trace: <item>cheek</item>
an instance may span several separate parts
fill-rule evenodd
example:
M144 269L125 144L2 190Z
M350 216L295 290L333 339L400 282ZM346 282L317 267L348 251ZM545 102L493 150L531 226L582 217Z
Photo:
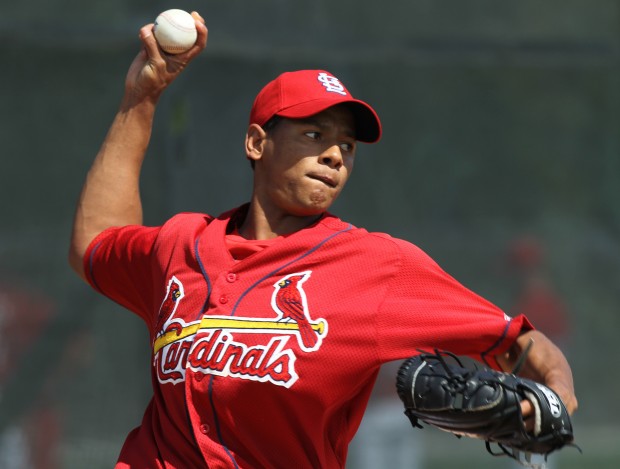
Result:
M343 187L350 177L353 171L354 167L354 162L352 157L348 162L345 158L343 167L341 168L342 178L342 182L341 187L342 185Z
M352 160L348 166L346 166L348 170L348 177L350 176L353 171L354 167L354 163L353 158Z

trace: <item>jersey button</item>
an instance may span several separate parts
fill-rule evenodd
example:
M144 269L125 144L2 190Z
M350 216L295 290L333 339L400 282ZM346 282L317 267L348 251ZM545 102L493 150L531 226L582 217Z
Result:
M207 424L202 424L200 427L201 434L202 433L206 435L209 432L210 428L211 427Z
M221 295L219 299L219 302L222 304L226 304L228 302L228 298L227 295Z
M203 373L199 372L195 374L195 379L197 382L201 382L204 378L205 375Z
M236 281L237 280L237 276L235 273L231 272L227 274L226 279L229 283L232 283Z

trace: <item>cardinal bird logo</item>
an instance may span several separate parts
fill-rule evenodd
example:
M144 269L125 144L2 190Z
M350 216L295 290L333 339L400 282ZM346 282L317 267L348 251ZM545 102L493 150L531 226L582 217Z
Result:
M164 328L164 325L171 321L180 302L184 296L183 285L174 275L169 282L166 295L161 305L156 330L161 332ZM175 324L172 328L178 328L179 326ZM166 329L171 328L169 323Z
M182 287L180 283L177 278L173 276L169 282L167 294L161 306L160 311L161 315L166 317L170 317L174 312L178 304L180 298L183 296Z
M300 347L305 351L315 351L320 345L320 340L326 333L325 327L326 323L322 318L313 322L309 316L306 295L301 285L310 277L311 271L306 272L297 273L286 276L274 284L275 290L272 299L272 307L279 315L279 321L296 323L297 327Z

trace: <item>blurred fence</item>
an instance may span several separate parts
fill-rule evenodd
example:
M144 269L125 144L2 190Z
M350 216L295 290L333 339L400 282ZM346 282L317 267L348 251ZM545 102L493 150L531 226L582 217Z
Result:
M69 231L79 188L120 100L125 72L138 47L137 29L168 7L199 10L206 19L210 32L208 49L166 93L157 116L153 141L142 177L146 222L155 225L177 210L217 213L248 199L251 175L241 149L250 103L261 85L285 69L324 68L339 76L353 93L372 103L382 117L385 133L381 144L361 148L354 176L333 211L357 225L403 237L419 245L460 281L510 312L525 306L535 316L541 304L558 316L549 323L547 314L534 320L554 333L572 362L581 406L575 426L585 455L569 451L558 456L557 467L617 467L620 404L616 398L620 375L611 364L619 362L620 298L620 5L616 0L521 2L434 0L405 2L329 1L180 1L176 3L113 0L95 3L61 1L0 5L1 104L0 148L3 166L0 176L0 430L0 468L111 468L126 434L138 424L150 395L148 342L145 327L136 317L94 294L71 274L66 262ZM420 435L412 468L467 467L508 467L506 461L487 457L481 445L427 432ZM353 445L350 467L360 467L359 446ZM378 391L368 415L384 403ZM393 386L388 372L377 388Z

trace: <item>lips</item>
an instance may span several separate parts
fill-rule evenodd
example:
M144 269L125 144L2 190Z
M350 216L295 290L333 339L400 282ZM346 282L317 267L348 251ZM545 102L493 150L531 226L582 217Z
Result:
M326 185L332 188L335 188L338 184L337 180L334 178L326 174L322 174L312 173L307 175L312 179L317 180L322 182Z

